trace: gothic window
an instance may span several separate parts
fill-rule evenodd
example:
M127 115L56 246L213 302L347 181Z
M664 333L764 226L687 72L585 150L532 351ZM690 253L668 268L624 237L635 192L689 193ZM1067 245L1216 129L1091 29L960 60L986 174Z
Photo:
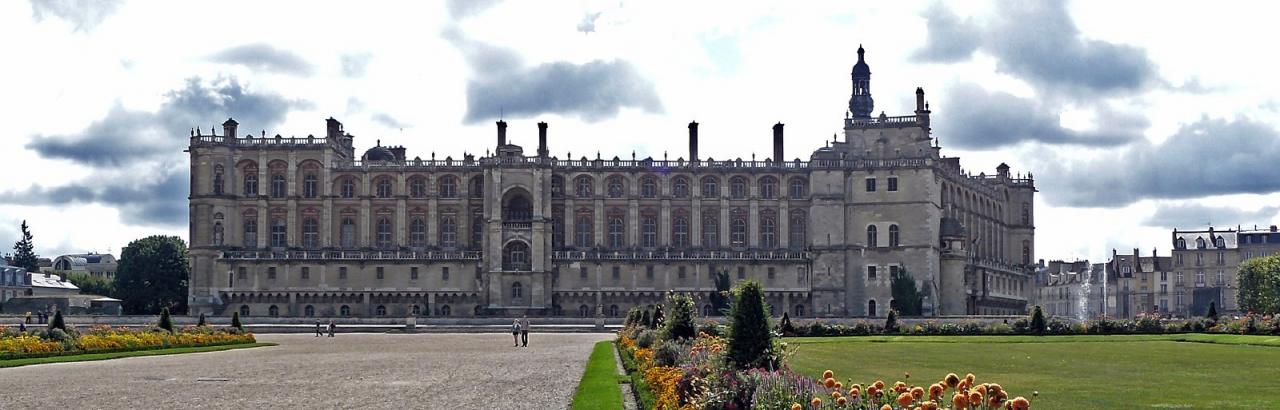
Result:
M682 214L678 214L673 218L672 225L672 245L677 248L685 248L689 246L689 222L688 217Z
M214 195L222 195L224 191L223 192L224 178L224 169L222 165L216 165L214 168L214 174L212 191Z
M552 223L552 237L553 247L558 248L563 248L565 245L565 232L564 209L561 207L554 207L552 210L551 225Z
M421 315L422 311L421 306L416 304L415 304L411 306L411 313L413 316L417 316Z
M869 225L866 229L866 244L868 248L874 248L878 246L877 237L878 233L876 225Z
M610 198L622 198L625 194L625 185L621 176L612 176L607 179L607 193Z
M657 195L657 181L655 177L649 176L645 176L641 178L641 196L644 198L655 198Z
M356 194L356 185L354 177L346 177L341 180L340 185L340 196L343 198L354 198Z
M715 248L719 247L718 230L718 219L715 215L715 210L711 210L704 215L702 223L702 246L706 248Z
M257 239L258 223L256 214L248 213L244 215L243 228L243 243L246 248L253 248L257 247Z
M553 198L560 198L564 196L564 177L556 175L551 178L551 193Z
M350 249L356 247L356 226L354 218L349 217L345 217L341 220L340 229L340 242L342 247Z
M771 176L767 176L759 179L760 196L764 199L774 199L777 195L777 179Z
M256 166L250 166L245 168L244 173L244 182L243 191L245 196L258 196L258 173Z
M387 308L383 305L378 305L375 309L375 314L378 316L386 316L387 314Z
M513 241L504 247L503 252L503 270L508 271L527 271L531 270L529 254L529 248L527 244L521 241Z
M409 179L409 186L410 196L414 198L425 198L427 194L426 183L425 177L416 176Z
M593 195L592 183L592 179L587 176L580 176L575 181L575 195L580 198L589 198Z
M624 218L621 210L615 210L610 211L608 219L608 230L609 246L615 249L625 247L625 233Z
M579 317L588 317L590 316L589 311L590 309L588 305L583 304L578 308Z
M612 317L618 317L619 315L619 306L615 304L616 305L611 305L609 308L609 316Z
M315 316L315 309L313 305L306 305L304 309L304 315L308 317L312 317Z
M580 247L589 247L593 246L593 219L592 214L588 211L579 211L575 219L575 246Z
M351 308L347 305L342 305L339 310L339 315L344 317L352 315L351 314Z
M214 227L213 225L212 244L215 246L220 246L223 244L224 230L223 226L221 222L215 222Z
M900 245L899 238L899 226L896 224L891 224L889 227L889 247L897 247Z
M482 198L484 193L483 182L483 178L480 176L476 176L472 178L469 191L470 197L475 198Z
M718 181L715 177L707 176L702 179L702 188L701 195L705 198L715 198L719 196L720 192L719 193Z
M418 217L414 217L410 223L410 237L409 235L410 246L415 247L424 247L426 243L427 227L423 218L419 216Z
M286 180L285 175L277 173L271 176L271 196L275 198L282 198L286 196Z
M807 188L807 181L802 178L792 178L789 182L789 193L791 199L804 199L808 195Z
M306 173L303 178L303 196L306 198L316 198L318 195L318 178L316 174L312 173Z
M457 178L453 176L444 176L440 178L439 185L439 196L442 198L457 198Z
M440 229L440 246L448 248L452 248L457 246L457 218L453 215L446 215L441 216L439 225Z
M248 305L242 305L239 310L241 316L249 316L250 314L250 309Z
M441 315L444 316L450 316L451 314L451 307L448 305L443 305L440 309Z
M519 282L514 282L511 286L511 296L513 300L518 300L522 298L523 294L523 285Z
M739 208L731 211L730 220L731 218L730 235L730 245L736 247L742 247L746 246L748 227L747 215L745 210Z
M376 194L378 198L390 198L393 194L393 187L391 179L392 178L386 177L378 179L376 183Z
M676 198L689 198L689 183L687 179L683 177L677 177L673 179L672 186L672 195Z
M319 241L318 222L316 218L310 217L303 219L302 227L303 231L302 237L303 243L303 247L308 248L315 248L319 247Z
M286 240L287 236L287 227L285 219L282 217L277 217L272 219L271 226L271 247L283 247L287 246Z
M482 210L483 209L477 208L473 210L471 218L471 246L476 249L482 248L482 246L484 231L484 220Z
M647 213L641 216L641 227L642 233L641 238L642 246L648 248L653 248L657 246L656 240L657 234L657 218L651 213Z
M732 199L744 199L747 195L747 182L745 178L741 177L733 177L730 182L730 194Z
M376 229L376 247L386 249L392 247L392 223L389 217L379 217L375 225Z
M799 317L804 317L805 311L806 310L804 305L798 304L794 306L793 312L794 310L794 316Z
M760 247L769 249L777 247L777 222L773 210L767 210L761 213L760 222Z
M279 308L275 305L270 305L268 311L269 316L273 317L277 317L279 314Z
M807 244L807 218L803 211L797 210L792 212L789 221L789 246L794 249L799 249L804 248Z

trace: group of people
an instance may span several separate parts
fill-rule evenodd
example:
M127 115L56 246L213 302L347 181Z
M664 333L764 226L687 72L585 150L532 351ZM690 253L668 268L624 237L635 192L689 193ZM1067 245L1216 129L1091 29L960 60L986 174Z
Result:
M327 327L328 332L327 337L334 337L336 326L333 320L330 320ZM315 337L320 337L324 335L322 331L322 326L320 320L316 320L315 325Z
M528 336L530 325L526 314L520 318L513 320L512 327L513 343L514 341L513 347L528 347Z

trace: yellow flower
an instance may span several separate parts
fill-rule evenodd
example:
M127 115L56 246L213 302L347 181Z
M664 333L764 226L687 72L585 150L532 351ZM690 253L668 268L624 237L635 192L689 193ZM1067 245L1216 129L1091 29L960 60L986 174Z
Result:
M791 406L791 410L801 410L803 409L801 404L797 403L795 403Z

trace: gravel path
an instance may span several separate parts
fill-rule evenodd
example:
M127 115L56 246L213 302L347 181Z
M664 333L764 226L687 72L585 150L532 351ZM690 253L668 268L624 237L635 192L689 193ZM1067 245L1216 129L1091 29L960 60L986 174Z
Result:
M308 335L258 335L258 341L277 342L279 346L204 353L118 359L106 361L52 364L0 369L1 408L298 408L567 409L595 342L611 338L609 334L532 334L530 348L512 348L510 334L416 334L412 335L340 334L334 338L318 338Z

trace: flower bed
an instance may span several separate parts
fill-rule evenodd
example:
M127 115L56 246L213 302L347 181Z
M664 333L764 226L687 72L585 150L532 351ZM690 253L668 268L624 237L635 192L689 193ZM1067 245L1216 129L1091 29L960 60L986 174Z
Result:
M906 335L1093 335L1205 333L1257 335L1280 335L1280 317L1248 314L1239 318L1222 318L1217 321L1200 318L1180 320L1164 320L1153 316L1143 315L1133 319L1120 319L1102 318L1079 322L1072 322L1056 318L1047 319L1043 332L1037 331L1028 319L1020 319L1007 323L981 323L974 321L956 322L927 320L909 325L898 323L892 331L885 331L886 327L881 323L858 321L851 324L830 324L817 320L795 326L784 327L781 332L787 336L807 337L879 335L883 334Z
M40 330L29 330L25 333L19 333L16 329L0 327L0 360L92 353L100 353L187 347L227 345L257 342L253 335L233 329L214 329L207 326L191 326L172 333L164 330L135 330L117 329L106 326L95 326L83 333L58 329Z

